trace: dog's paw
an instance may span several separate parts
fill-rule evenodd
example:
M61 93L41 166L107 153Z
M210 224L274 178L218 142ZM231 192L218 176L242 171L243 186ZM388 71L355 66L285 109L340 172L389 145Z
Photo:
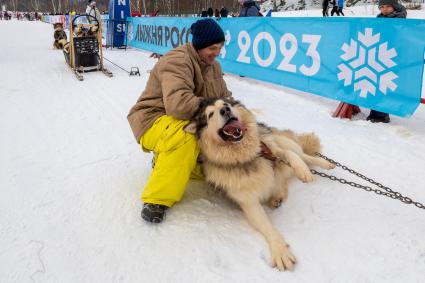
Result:
M295 263L296 263L296 259L289 249L289 246L284 244L279 244L279 246L275 247L272 251L272 266L277 268L281 271L283 271L287 270L292 271Z
M318 165L320 168L328 170L333 169L335 168L335 164L332 163L328 161L323 159L319 159L319 161Z
M268 202L268 206L271 208L276 208L280 207L283 201L284 201L283 198L273 198Z
M268 202L268 206L273 209L276 208L280 207L282 203L286 201L288 197L288 190L287 188L283 188L277 195L272 196Z
M332 163L328 162L327 161L327 166L324 168L328 170L333 169L337 166L336 165Z
M310 171L304 170L295 170L295 173L298 179L305 183L308 183L313 181L314 179L313 175Z

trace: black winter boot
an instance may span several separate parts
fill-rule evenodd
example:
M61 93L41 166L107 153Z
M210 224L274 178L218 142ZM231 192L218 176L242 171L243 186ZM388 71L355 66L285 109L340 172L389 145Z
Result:
M382 112L371 109L369 116L365 119L373 123L389 123L390 121L390 119L389 114Z
M160 223L165 217L165 212L168 208L167 206L158 204L144 203L143 208L141 214L142 217L145 221L153 223Z

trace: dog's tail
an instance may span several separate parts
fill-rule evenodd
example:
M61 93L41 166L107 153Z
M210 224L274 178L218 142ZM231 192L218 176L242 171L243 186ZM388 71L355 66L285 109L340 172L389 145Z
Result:
M305 153L309 155L313 155L320 152L321 150L321 146L319 138L313 133L308 133L304 134L298 135L298 141L302 148Z

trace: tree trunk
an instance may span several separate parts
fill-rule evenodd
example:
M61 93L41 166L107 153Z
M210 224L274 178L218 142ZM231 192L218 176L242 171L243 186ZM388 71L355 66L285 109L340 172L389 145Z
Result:
M11 2L13 10L14 11L16 12L18 9L18 0L11 0Z
M143 10L145 16L147 13L146 0L144 0L142 1L143 5Z
M52 7L53 9L53 13L56 14L57 12L56 8L56 4L54 0L51 0Z

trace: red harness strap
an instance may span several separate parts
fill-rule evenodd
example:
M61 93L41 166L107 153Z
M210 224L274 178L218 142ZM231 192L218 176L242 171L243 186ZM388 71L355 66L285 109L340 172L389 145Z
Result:
M261 156L271 161L276 162L278 159L279 158L275 156L267 145L263 142L262 141L260 145L261 151L261 153L260 151Z

